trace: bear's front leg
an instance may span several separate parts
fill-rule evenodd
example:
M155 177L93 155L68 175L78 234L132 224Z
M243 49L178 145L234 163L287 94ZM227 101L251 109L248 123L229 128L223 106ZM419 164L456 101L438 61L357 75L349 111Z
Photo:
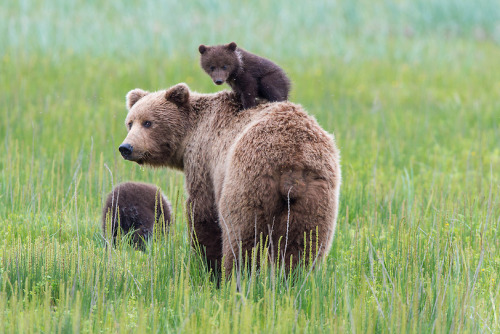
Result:
M248 109L252 108L256 106L256 102L255 99L257 95L257 94L254 93L249 91L247 92L242 92L241 96L241 100L243 107L243 109Z
M222 249L222 239L221 230L218 224L217 219L218 216L215 207L212 203L209 204L201 200L197 200L189 198L186 205L188 213L189 221L188 221L191 234L192 247L198 247L206 258L209 268L213 270L214 273L219 273L221 269Z
M257 104L255 99L258 95L258 84L257 80L247 73L244 73L237 77L233 88L239 97L240 95L242 106L243 104L243 109L247 109L255 107Z

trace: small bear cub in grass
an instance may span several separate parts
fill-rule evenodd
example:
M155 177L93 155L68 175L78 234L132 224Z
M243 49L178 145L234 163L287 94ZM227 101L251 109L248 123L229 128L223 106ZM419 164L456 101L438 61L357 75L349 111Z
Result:
M240 99L244 109L253 108L256 104L256 97L267 99L269 102L284 101L288 99L291 84L289 79L283 70L277 65L271 61L262 57L256 55L237 47L236 43L232 42L225 45L210 46L200 45L199 50L201 57L201 66L206 73L210 75L215 84L220 85L226 81Z
M102 225L104 237L112 237L114 244L119 231L117 230L121 229L121 236L125 235L130 231L134 231L130 240L137 249L145 249L145 242L153 234L154 224L165 224L159 227L161 232L165 231L171 219L171 205L167 198L163 195L158 187L150 184L135 182L126 182L116 186L108 196L102 214Z

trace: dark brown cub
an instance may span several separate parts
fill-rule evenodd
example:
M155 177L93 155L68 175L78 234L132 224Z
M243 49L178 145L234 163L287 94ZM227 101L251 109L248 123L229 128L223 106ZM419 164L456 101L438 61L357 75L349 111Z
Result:
M271 102L284 101L288 99L291 84L289 79L283 70L277 65L271 61L262 57L256 55L237 47L235 42L224 45L210 46L200 45L199 50L201 57L201 66L206 73L210 75L215 84L220 85L226 82L239 97L244 109L252 108L257 104L255 100L257 97L265 99Z
M162 193L159 188L153 185L149 184L134 182L126 182L116 186L108 196L102 214L102 226L104 236L111 235L114 243L120 228L122 236L126 234L130 231L134 231L131 240L136 248L143 249L147 240L152 233L154 225L160 223L165 225L159 226L160 231L164 231L171 219L171 205ZM107 228L111 228L111 232L107 232Z

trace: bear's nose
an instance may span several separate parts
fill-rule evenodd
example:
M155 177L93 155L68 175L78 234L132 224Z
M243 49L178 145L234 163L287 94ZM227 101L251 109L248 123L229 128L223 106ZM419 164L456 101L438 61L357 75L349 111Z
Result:
M119 150L123 158L127 159L127 158L132 154L133 148L130 144L124 143L119 146Z
M213 82L215 82L215 84L220 85L224 82L223 81L222 79L217 79Z

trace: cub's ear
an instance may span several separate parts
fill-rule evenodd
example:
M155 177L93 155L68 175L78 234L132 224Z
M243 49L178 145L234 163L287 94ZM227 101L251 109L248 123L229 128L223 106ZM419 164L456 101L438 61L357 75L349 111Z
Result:
M232 42L226 45L226 47L231 51L235 51L237 47L237 44L234 42Z
M200 45L198 49L201 55L202 54L203 54L207 51L208 47L202 44L203 45Z
M188 104L189 100L190 91L188 86L184 83L180 83L172 87L166 91L165 96L166 100L167 100L174 103L179 107L184 106Z
M138 101L149 93L149 92L137 88L128 92L126 96L126 104L129 111L133 106Z

